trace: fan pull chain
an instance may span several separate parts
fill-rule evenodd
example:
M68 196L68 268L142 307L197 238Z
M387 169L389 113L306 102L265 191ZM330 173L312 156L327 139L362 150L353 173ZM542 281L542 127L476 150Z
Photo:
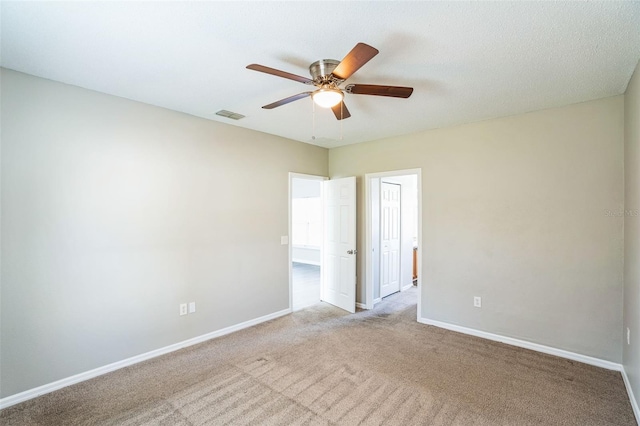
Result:
M342 142L343 138L343 127L344 113L343 109L344 105L344 102L341 102L340 106L341 110L340 130L340 139Z
M315 102L311 101L312 105L312 140L314 140L316 139L315 134Z

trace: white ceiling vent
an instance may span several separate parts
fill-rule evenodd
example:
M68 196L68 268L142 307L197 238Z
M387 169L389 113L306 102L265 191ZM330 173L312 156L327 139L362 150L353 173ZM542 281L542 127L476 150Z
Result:
M245 117L244 115L225 110L221 110L214 113L217 115L232 119L237 120L241 119Z

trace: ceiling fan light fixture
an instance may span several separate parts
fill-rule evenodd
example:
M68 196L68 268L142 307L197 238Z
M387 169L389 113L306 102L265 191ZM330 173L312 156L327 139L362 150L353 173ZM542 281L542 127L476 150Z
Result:
M344 96L343 92L339 89L335 88L324 88L324 87L312 93L312 97L313 101L319 106L325 108L330 108L338 104L343 100Z
M371 95L387 97L409 98L414 90L410 87L364 84L349 84L343 89L339 88L347 79L379 53L377 49L364 43L358 43L341 61L330 59L322 59L313 63L309 67L310 78L297 75L258 64L250 64L246 68L255 71L291 80L315 87L313 91L306 91L263 106L263 109L273 109L301 99L311 97L314 104L324 108L331 109L337 120L341 120L352 117L344 102L344 92L360 95Z

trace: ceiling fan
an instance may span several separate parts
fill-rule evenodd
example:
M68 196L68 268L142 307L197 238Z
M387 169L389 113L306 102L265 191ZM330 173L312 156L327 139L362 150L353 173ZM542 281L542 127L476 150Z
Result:
M323 59L312 63L309 67L311 78L305 77L257 64L247 65L247 69L261 72L296 81L308 85L317 86L316 90L304 92L282 99L262 107L266 109L271 109L311 96L314 102L321 107L330 108L338 120L345 119L351 116L344 102L344 92L352 94L381 96L401 98L409 98L414 89L410 87L363 84L348 84L343 89L339 86L377 54L378 50L364 43L359 43L340 61L329 59Z

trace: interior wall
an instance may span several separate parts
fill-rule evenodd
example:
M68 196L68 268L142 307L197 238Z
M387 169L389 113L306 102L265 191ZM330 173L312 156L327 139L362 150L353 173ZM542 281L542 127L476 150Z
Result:
M625 243L624 254L624 327L622 331L623 337L623 364L635 397L636 403L640 406L640 63L636 68L625 95L625 194L624 217L624 239ZM630 345L626 340L626 327L630 329Z
M413 168L422 168L422 213L423 245L421 253L423 269L421 318L446 322L554 347L615 362L622 362L622 316L623 218L606 213L623 209L623 96L618 96L568 106L331 149L329 153L329 171L331 178ZM358 192L359 247L364 247L363 191L360 185ZM358 255L358 296L364 301L364 257L362 251ZM473 296L483 297L482 308L473 308Z
M292 262L313 265L317 266L321 266L321 248L311 248L300 246L292 246Z
M183 114L7 70L1 70L1 112L2 127L1 190L2 297L1 302L1 397L7 396L159 348L288 308L288 250L279 240L288 230L288 172L328 176L326 149ZM198 305L195 313L179 317L179 304L193 301Z

